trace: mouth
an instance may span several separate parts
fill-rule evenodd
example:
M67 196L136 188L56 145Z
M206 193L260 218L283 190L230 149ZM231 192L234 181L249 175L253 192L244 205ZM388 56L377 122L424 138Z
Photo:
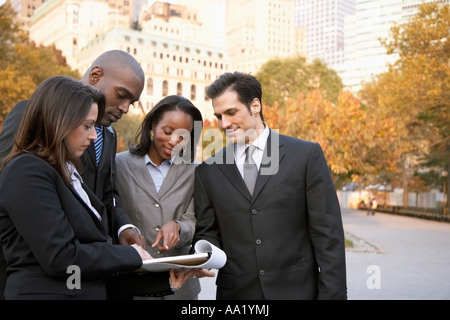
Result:
M163 149L168 155L172 155L172 150L174 149L170 149L166 147L163 147Z
M111 120L114 122L116 122L121 119L122 116L120 115L118 115L111 113Z
M238 134L238 130L240 129L226 129L225 131L227 136L231 136L229 137L236 136Z

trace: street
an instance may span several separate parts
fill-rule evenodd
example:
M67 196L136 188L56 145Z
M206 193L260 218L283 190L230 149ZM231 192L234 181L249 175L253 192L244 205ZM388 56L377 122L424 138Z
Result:
M450 300L450 272L448 268L450 264L450 223L446 223L381 213L377 213L373 216L367 216L365 211L349 209L343 209L342 213L345 232L347 237L355 243L355 247L346 249L348 300ZM201 278L202 290L199 296L199 300L215 300L215 278Z

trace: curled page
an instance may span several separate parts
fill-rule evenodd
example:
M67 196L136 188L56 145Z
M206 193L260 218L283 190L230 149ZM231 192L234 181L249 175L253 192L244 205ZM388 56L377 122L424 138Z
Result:
M175 269L184 268L189 269L193 268L220 269L225 265L227 258L225 252L209 242L205 240L200 240L194 245L195 253L193 254L160 258L143 261L143 265L139 271L145 271L158 272L167 271L171 269Z

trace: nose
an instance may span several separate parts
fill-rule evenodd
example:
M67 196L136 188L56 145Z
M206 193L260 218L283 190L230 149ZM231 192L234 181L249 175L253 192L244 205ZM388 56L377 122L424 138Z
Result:
M178 135L172 134L171 137L170 141L169 139L169 144L173 147L179 144L183 139L182 137Z
M224 130L230 127L231 123L227 118L226 116L222 116L221 120L218 122L220 122L219 126L220 125L223 130Z
M120 105L119 104L119 109L123 114L127 114L129 110L131 103L131 101L128 101L124 103Z
M94 126L93 126L91 130L90 131L88 139L91 141L95 141L97 138L97 133Z

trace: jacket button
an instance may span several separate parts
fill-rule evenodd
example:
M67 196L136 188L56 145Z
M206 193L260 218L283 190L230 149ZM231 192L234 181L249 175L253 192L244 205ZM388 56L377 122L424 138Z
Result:
M259 273L260 276L264 276L265 275L265 271L264 270L260 270Z
M160 204L159 203L155 203L155 207L159 208L160 206Z
M155 229L158 233L159 232L161 228L160 226L156 226Z
M261 245L262 241L259 239L257 239L256 242L257 245Z
M259 212L255 209L252 209L251 212L254 216L255 215Z

